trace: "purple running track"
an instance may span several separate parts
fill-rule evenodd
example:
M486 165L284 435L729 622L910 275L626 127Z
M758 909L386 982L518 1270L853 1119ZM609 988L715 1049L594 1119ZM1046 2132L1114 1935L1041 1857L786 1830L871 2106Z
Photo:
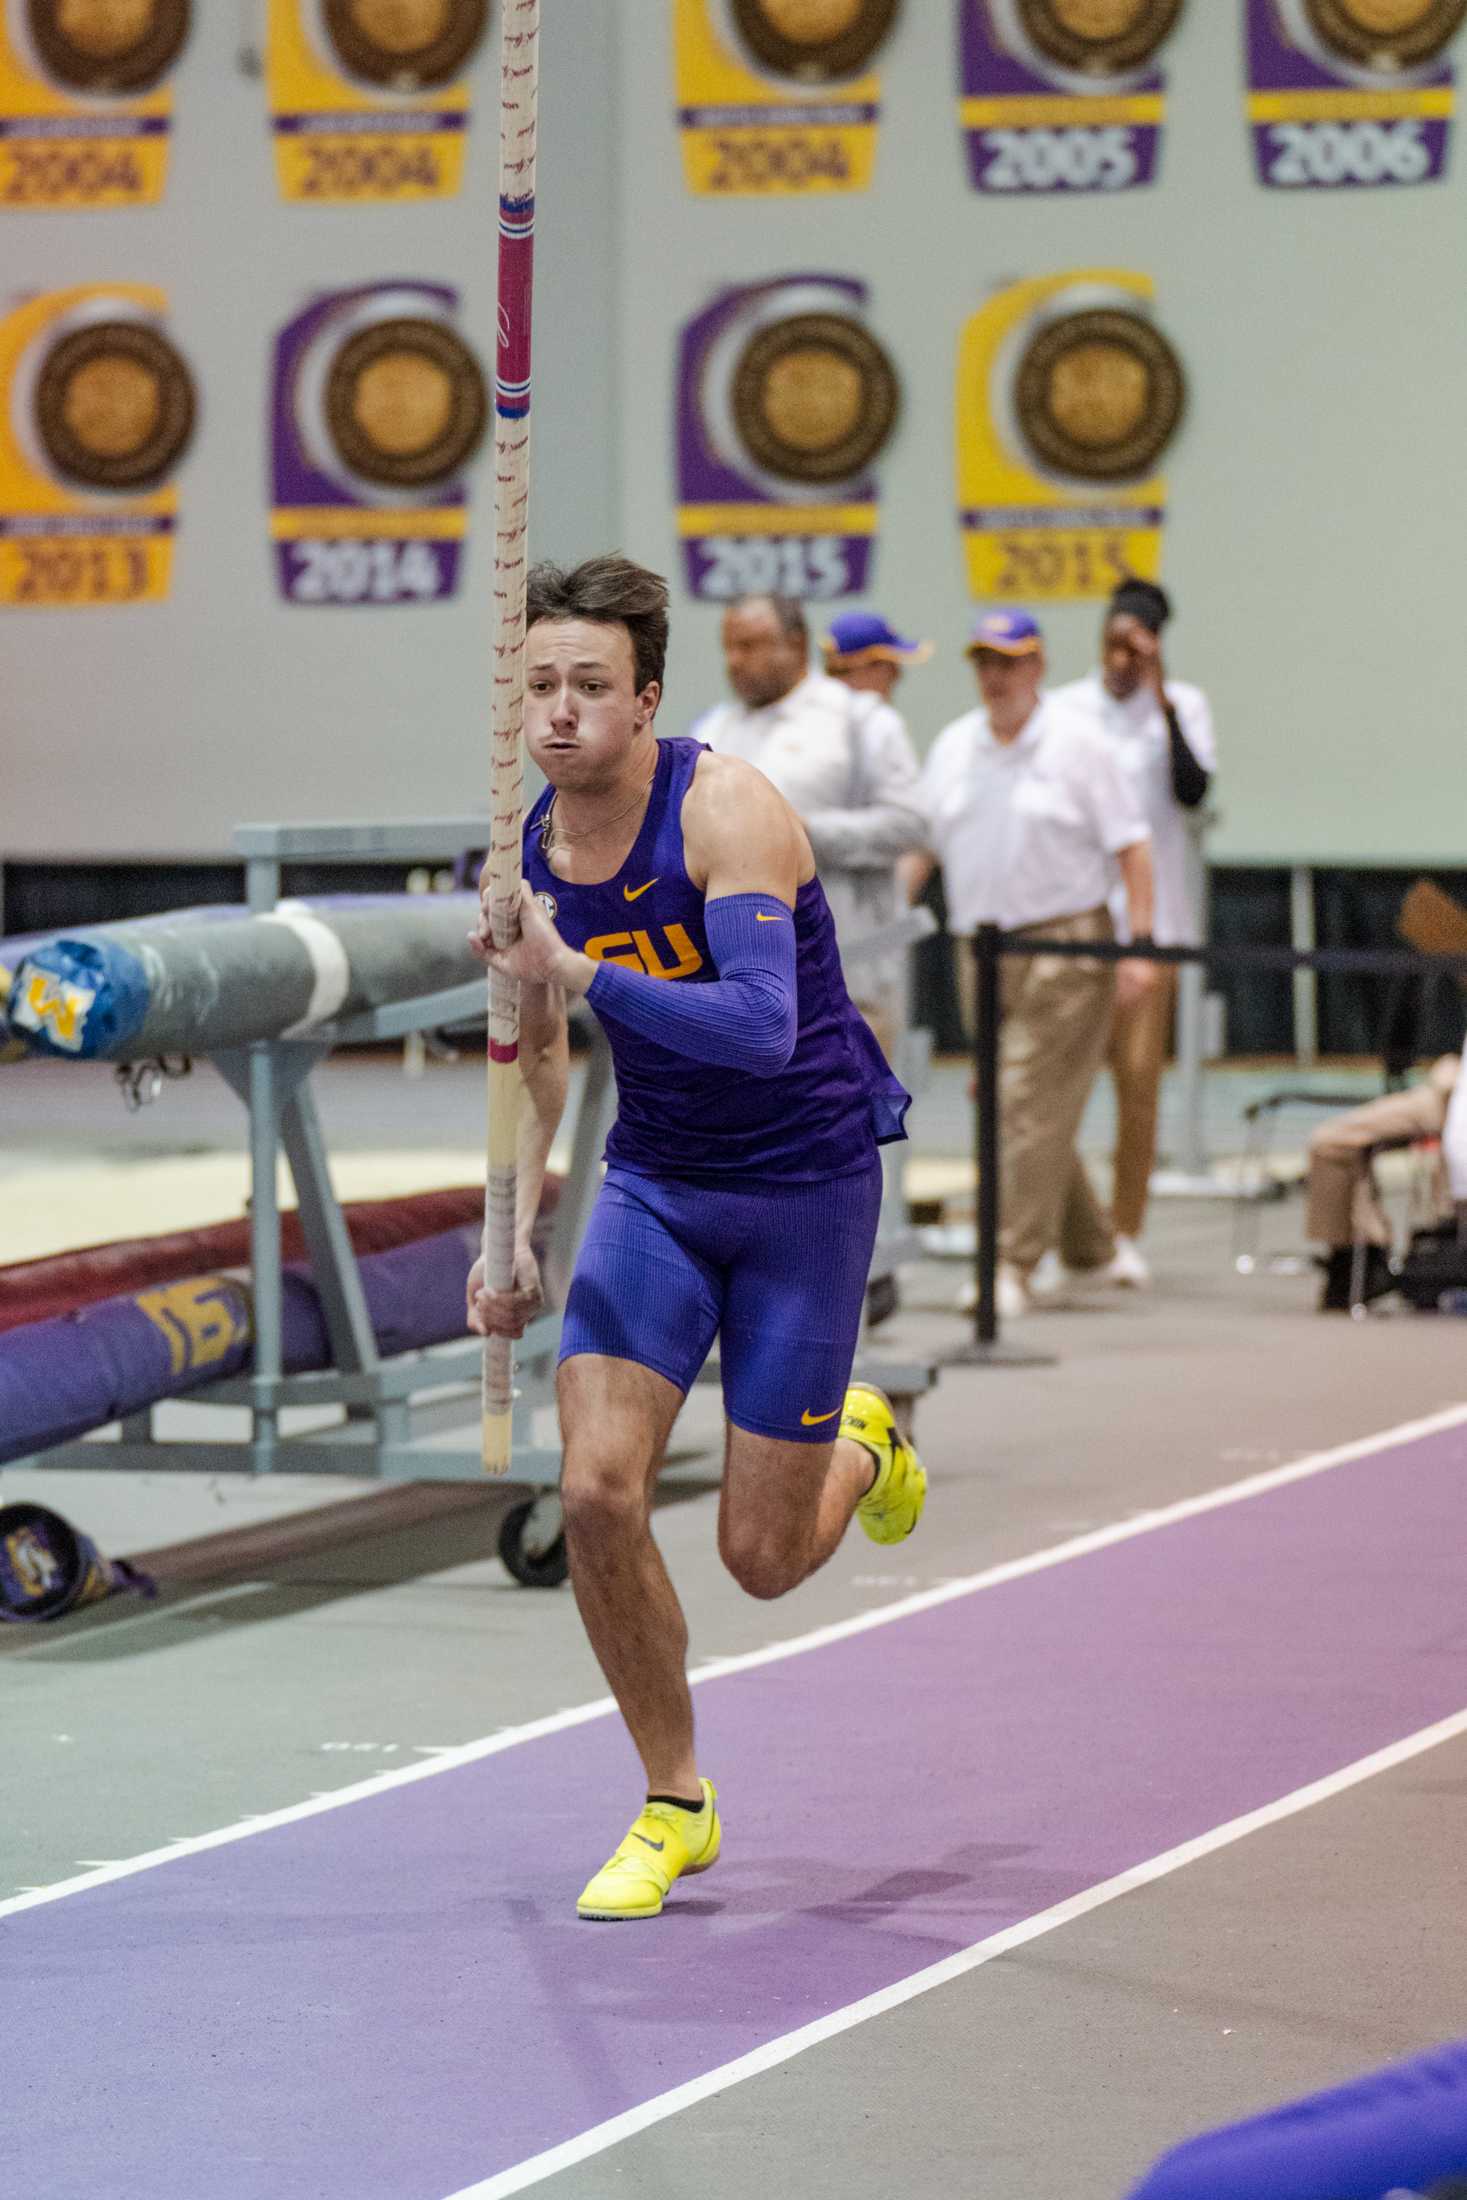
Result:
M615 1927L579 1924L573 1898L636 1807L636 1776L618 1723L604 1720L8 1918L3 1930L5 2085L35 2140L48 2200L126 2189L163 2200L439 2200L1461 1709L1467 1697L1462 1541L1467 1428L1421 1436L1329 1471L780 1662L707 1682L698 1692L702 1758L723 1792L727 1839L720 1867L679 1890L659 1922ZM939 1484L928 1532L942 1532Z

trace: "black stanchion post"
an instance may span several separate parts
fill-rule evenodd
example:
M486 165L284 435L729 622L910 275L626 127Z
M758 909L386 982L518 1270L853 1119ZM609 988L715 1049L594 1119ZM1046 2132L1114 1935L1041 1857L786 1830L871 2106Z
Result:
M1012 1345L1000 1338L996 1288L1000 1211L1000 1099L999 1092L1000 990L1000 927L991 923L979 925L972 944L976 965L976 1026L974 1042L975 1092L976 1231L975 1258L976 1302L974 1341L942 1357L945 1364L976 1366L1032 1366L1053 1364L1054 1356Z
M976 1221L975 1267L976 1285L975 1342L986 1347L999 1339L996 1294L999 1216L999 1088L998 1061L1000 1017L999 928L992 923L980 926L974 941L976 968L975 1101Z

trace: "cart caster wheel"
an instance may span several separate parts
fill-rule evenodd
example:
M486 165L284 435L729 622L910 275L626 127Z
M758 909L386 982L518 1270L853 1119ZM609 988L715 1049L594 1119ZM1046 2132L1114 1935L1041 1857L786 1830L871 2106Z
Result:
M528 1500L513 1507L505 1516L498 1535L498 1555L513 1579L525 1587L558 1588L568 1578L568 1559L558 1498L552 1496Z

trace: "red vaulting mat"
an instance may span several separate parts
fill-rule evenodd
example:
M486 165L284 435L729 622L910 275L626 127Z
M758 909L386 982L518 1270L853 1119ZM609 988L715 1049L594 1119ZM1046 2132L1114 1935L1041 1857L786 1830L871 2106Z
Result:
M0 1332L58 1317L115 1296L218 1268L247 1268L251 1262L249 1219L244 1219L146 1238L105 1243L0 1268ZM483 1215L483 1186L468 1186L384 1200L346 1203L343 1212L355 1251L359 1256L388 1250L476 1222ZM303 1260L307 1250L298 1214L290 1210L282 1216L282 1257L287 1262ZM540 1206L539 1227L542 1231L559 1197L560 1179L547 1176Z

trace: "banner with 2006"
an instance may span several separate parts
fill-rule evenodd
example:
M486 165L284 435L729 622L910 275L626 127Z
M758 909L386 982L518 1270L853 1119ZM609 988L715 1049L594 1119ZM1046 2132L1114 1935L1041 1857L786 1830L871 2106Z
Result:
M1186 399L1182 365L1156 318L1151 279L1125 270L1095 269L1052 275L1004 287L970 318L961 336L956 395L957 491L969 587L975 599L1058 600L1103 597L1125 576L1155 577L1160 568L1167 486L1156 469L1181 424Z
M166 183L172 114L170 75L188 40L191 0L29 0L0 12L0 210L90 210L146 205L160 200Z
M28 299L0 320L0 605L23 608L117 607L164 599L169 592L177 518L175 474L192 438L198 401L190 367L167 330L168 297L150 285L85 286Z
M1439 180L1446 172L1456 95L1450 49L1467 18L1467 0L1247 0L1248 113L1259 180L1273 189L1395 188Z
M874 171L882 87L872 68L895 22L900 0L673 0L678 115L688 187L699 196L776 196L858 191L869 187Z
M485 36L489 0L269 0L266 74L278 183L285 200L307 203L357 203L442 199L459 193L472 101L464 77Z

